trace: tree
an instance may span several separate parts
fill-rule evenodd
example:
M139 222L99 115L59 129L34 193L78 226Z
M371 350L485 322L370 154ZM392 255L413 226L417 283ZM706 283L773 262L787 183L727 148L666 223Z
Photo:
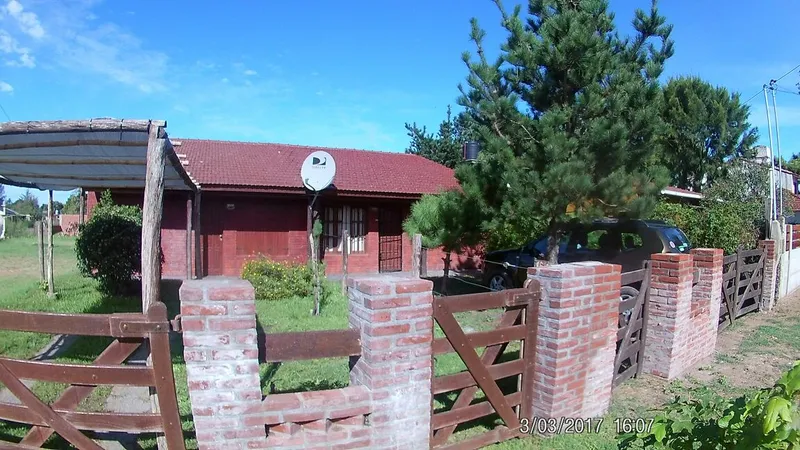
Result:
M38 199L31 190L27 189L20 197L17 201L11 203L7 206L14 210L17 214L24 215L29 215L38 220L42 217Z
M490 62L483 44L485 33L473 18L471 37L478 51L476 60L466 51L462 57L469 71L467 86L460 85L460 102L475 125L483 148L477 163L461 165L455 170L465 196L481 206L481 231L488 234L503 227L528 227L515 230L520 236L533 237L531 232L539 228L548 234L548 261L557 262L559 240L567 224L574 219L585 221L608 215L637 217L647 213L654 205L659 192L668 183L668 174L656 161L664 126L661 117L662 90L658 82L665 61L673 54L672 28L658 12L654 1L649 14L637 9L633 22L635 37L620 37L606 1L529 0L528 17L521 17L518 5L510 15L496 0L508 35L495 62Z
M68 198L65 203L63 207L63 214L79 214L80 200L81 200L79 192L73 192Z
M473 134L469 127L468 120L462 113L453 117L451 109L448 104L446 119L441 123L437 134L428 133L426 127L419 128L416 123L410 124L406 123L405 127L411 140L406 153L419 155L453 169L463 159L462 152L462 144L472 138Z
M757 130L748 123L749 106L742 104L738 93L730 93L723 87L716 87L697 77L678 77L670 80L664 89L664 101L663 118L667 126L663 144L663 164L670 168L672 173L672 183L678 187L700 191L704 186L712 184L716 178L721 177L726 166L725 162L737 157L755 157L753 148L758 138Z
M800 154L794 154L789 161L784 163L784 168L795 173L796 174L800 174Z

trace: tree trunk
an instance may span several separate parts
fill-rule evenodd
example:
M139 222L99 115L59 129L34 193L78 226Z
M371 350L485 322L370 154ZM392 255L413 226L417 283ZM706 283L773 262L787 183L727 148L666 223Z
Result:
M446 296L447 294L447 283L449 275L449 271L451 259L451 252L447 251L445 255L444 262L444 267L442 283L442 294Z
M559 233L555 232L556 233L551 232L548 237L547 258L548 264L554 265L558 264L559 245L559 240L560 238Z

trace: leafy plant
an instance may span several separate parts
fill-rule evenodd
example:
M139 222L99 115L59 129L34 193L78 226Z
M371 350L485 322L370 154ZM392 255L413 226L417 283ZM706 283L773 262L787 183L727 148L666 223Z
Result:
M92 216L81 230L75 245L78 267L83 275L97 279L103 292L115 294L126 291L134 277L141 272L141 249L142 215L141 208L134 206L115 205L109 190L102 194L100 201L93 211Z
M275 261L263 256L246 262L242 268L241 277L253 285L257 299L271 301L284 300L297 297L307 297L313 293L314 281L314 271L310 264L301 264ZM318 263L320 273L324 274L324 262ZM327 283L323 283L322 287L327 289ZM323 292L321 302L327 294Z
M647 448L664 449L739 449L743 450L766 449L796 449L800 444L800 411L797 406L800 393L800 360L792 368L781 377L773 387L763 389L753 394L742 396L733 400L727 400L715 395L707 395L687 400L677 399L657 416L649 432L623 434L619 436L619 449Z

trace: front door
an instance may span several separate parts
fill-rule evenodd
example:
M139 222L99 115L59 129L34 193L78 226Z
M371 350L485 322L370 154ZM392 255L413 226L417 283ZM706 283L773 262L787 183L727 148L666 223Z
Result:
M379 272L397 272L402 270L402 217L397 209L387 208L381 208L379 216Z
M201 211L202 218L203 252L204 275L223 275L223 261L224 257L223 250L223 222L225 203L208 202Z

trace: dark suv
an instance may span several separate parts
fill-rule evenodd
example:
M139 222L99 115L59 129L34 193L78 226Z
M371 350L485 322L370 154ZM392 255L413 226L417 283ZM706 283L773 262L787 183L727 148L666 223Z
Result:
M602 219L588 224L579 224L570 226L560 241L558 263L566 263L584 261L597 261L621 265L623 272L641 269L652 253L688 253L691 248L688 239L681 230L662 221L644 220ZM527 268L546 258L547 240L546 235L520 248L494 251L486 254L483 272L483 283L494 291L515 287L521 287L527 277Z

